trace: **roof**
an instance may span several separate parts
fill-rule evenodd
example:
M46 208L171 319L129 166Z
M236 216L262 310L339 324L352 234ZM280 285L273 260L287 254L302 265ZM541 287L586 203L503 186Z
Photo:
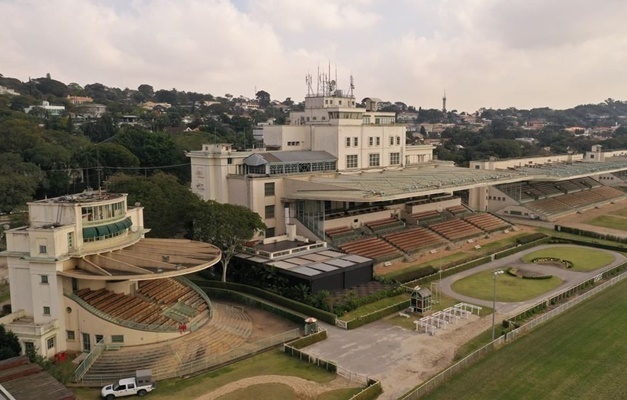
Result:
M324 161L336 161L337 159L329 153L325 151L275 151L277 152L256 153L249 156L244 159L244 163L250 166L256 166L265 164L299 162Z
M17 400L75 400L74 394L38 365L30 362L27 356L20 356L0 361L0 386ZM0 396L3 396L1 389Z

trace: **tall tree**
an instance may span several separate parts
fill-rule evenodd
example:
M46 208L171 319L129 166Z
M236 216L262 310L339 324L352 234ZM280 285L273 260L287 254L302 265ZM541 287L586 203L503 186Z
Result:
M194 215L193 226L193 239L209 243L219 248L223 253L221 258L222 272L222 281L226 282L227 268L232 258L242 245L253 238L256 234L266 229L265 225L258 214L242 206L230 204L224 204L213 201L199 203Z
M25 206L27 202L32 200L36 189L42 180L42 174L40 168L33 164L24 162L18 154L8 153L1 153L0 158L0 212L8 213Z
M154 96L154 90L152 86L147 84L140 84L137 90L144 96L146 100L151 100Z
M267 107L270 103L271 102L271 98L269 93L263 90L261 90L256 93L256 97L259 103L259 106L263 108Z
M3 360L14 357L19 356L21 352L21 347L18 339L16 335L11 331L7 331L4 326L5 325L0 325L0 360Z

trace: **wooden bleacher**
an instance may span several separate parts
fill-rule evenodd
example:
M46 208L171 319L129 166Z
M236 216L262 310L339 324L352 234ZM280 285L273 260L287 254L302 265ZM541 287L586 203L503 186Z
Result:
M508 229L512 226L507 222L498 217L488 213L478 213L464 218L465 221L488 233L500 230Z
M391 259L402 256L402 254L399 250L389 243L378 237L370 237L372 238L365 239L343 244L339 248L346 253L355 254L374 259L378 261L384 259Z
M446 211L450 212L453 216L458 217L469 213L473 213L468 208L462 205L456 205L458 206L453 206L446 208Z
M397 229L403 228L406 225L395 217L390 217L384 219L368 222L364 224L367 227L373 232L377 233L379 232Z
M389 242L403 251L407 253L412 253L423 249L439 247L445 243L445 240L434 232L422 227L418 227L407 230L388 234L382 237L383 239Z
M457 241L482 235L484 232L475 226L461 219L454 219L430 225L429 228L440 235L451 241Z
M416 224L424 224L436 222L445 218L438 210L429 210L421 212L414 213L409 215L409 219L416 221Z

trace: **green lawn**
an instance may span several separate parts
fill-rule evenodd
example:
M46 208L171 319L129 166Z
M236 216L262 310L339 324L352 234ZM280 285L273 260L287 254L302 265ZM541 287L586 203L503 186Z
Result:
M609 213L609 214L614 215L625 217L627 217L627 207L625 208L620 209Z
M517 302L529 300L548 292L558 287L562 284L562 280L556 276L549 279L525 279L514 277L505 273L497 276L496 291L497 292L496 299L500 302ZM479 299L486 300L493 300L494 279L492 270L486 270L461 279L453 283L452 288L457 293Z
M390 306L398 303L402 301L407 301L407 306L409 306L410 295L409 293L406 293L392 297L386 298L361 306L356 309L345 314L338 318L344 321L347 321L358 318L362 316L370 313Z
M253 357L196 377L188 379L175 379L160 381L156 390L150 393L150 400L165 400L175 398L183 400L192 399L216 389L228 383L237 381L244 378L261 375L282 375L295 376L317 382L328 382L335 379L336 375L310 364L288 356L277 350L272 350ZM99 400L100 389L78 389L72 389L79 400Z
M627 231L627 222L625 218L608 215L599 216L585 221L586 224L618 230Z
M627 279L529 334L493 353L456 376L431 394L422 398L431 400L448 399L482 400L487 399L527 400L544 399L627 399L627 389L624 376L627 363L627 342L624 337L627 326L625 311L627 307Z
M551 257L569 261L573 263L571 270L575 271L584 272L591 271L610 264L615 259L613 255L605 251L584 247L562 246L553 246L549 248L536 251L528 254L522 257L522 261L529 262L535 258L546 257Z
M283 399L288 400L294 400L297 398L295 393L291 386L278 383L269 383L263 384L252 385L229 393L219 397L218 400L237 400L246 399L269 400Z

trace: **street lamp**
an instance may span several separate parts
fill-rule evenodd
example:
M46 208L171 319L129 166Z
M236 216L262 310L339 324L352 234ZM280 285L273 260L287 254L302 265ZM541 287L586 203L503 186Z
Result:
M495 324L496 302L496 281L497 275L503 274L505 272L502 270L497 270L493 271L493 303L492 324L492 341L496 340L495 339Z

